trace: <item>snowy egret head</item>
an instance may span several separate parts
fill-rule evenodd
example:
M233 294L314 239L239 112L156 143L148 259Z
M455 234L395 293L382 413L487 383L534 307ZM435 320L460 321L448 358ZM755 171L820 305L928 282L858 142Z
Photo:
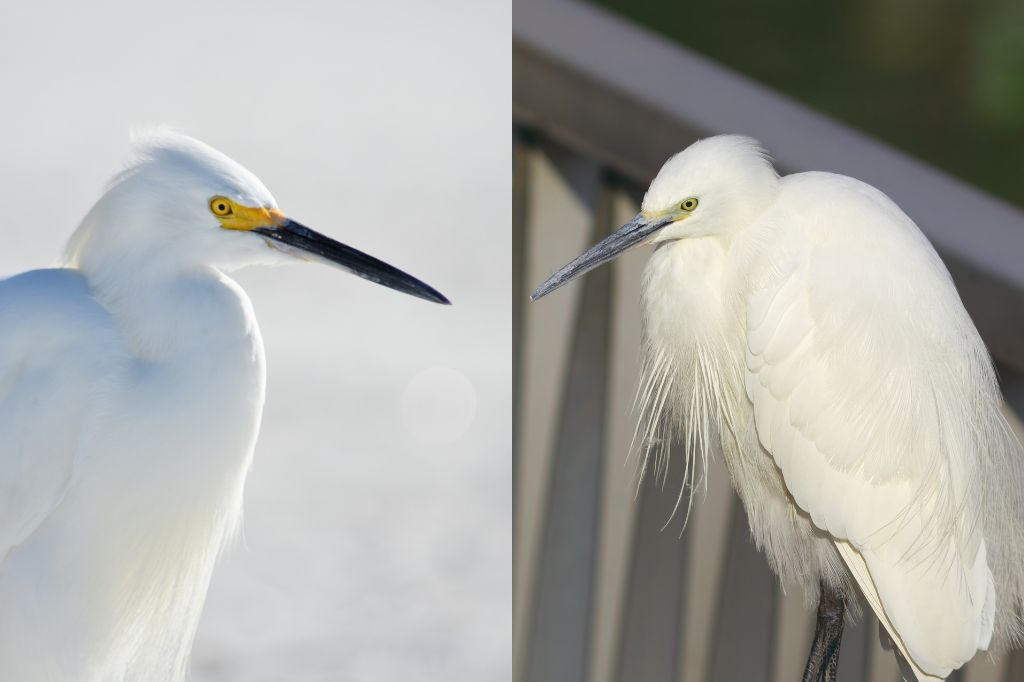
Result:
M116 178L85 219L69 244L68 261L88 272L108 271L118 264L155 271L212 266L226 271L252 264L273 264L305 260L325 262L374 282L426 300L448 304L447 299L430 286L388 264L308 228L286 216L262 182L253 173L215 149L184 135L163 130L143 135L136 143L137 158L133 164Z
M635 218L555 273L532 294L535 300L636 245L723 234L746 226L771 203L779 189L779 178L766 154L754 139L738 135L722 135L699 141L672 157L664 164L645 195L640 212Z

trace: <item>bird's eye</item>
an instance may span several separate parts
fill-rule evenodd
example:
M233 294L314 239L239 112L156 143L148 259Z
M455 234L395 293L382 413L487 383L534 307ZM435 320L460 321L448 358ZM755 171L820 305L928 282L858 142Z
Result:
M698 199L694 198L688 198L681 202L680 207L681 210L689 212L694 210L698 205Z
M225 217L230 215L234 212L230 201L223 197L214 197L210 202L210 208L211 212L220 217Z

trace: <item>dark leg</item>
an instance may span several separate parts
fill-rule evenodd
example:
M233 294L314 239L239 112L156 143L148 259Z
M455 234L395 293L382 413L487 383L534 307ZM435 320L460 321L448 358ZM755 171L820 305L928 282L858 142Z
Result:
M837 670L844 623L845 597L822 582L815 634L802 682L835 682L837 678Z

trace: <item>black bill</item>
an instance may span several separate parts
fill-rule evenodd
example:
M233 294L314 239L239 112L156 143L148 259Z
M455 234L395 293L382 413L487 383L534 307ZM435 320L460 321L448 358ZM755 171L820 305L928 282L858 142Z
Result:
M627 249L640 243L655 232L671 222L673 217L649 219L638 213L637 216L597 244L553 274L531 294L531 300L537 300L579 276L610 260Z
M438 291L416 278L376 258L332 239L289 219L278 226L254 228L252 231L275 241L321 258L367 280L425 300L447 305L451 302Z

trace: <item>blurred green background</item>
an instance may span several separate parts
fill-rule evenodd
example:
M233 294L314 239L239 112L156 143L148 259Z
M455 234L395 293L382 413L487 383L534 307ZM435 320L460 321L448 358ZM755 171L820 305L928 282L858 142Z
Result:
M1024 208L1024 3L1017 0L763 0L759 2L728 0L714 3L668 2L661 0L592 0L601 5L823 112Z

